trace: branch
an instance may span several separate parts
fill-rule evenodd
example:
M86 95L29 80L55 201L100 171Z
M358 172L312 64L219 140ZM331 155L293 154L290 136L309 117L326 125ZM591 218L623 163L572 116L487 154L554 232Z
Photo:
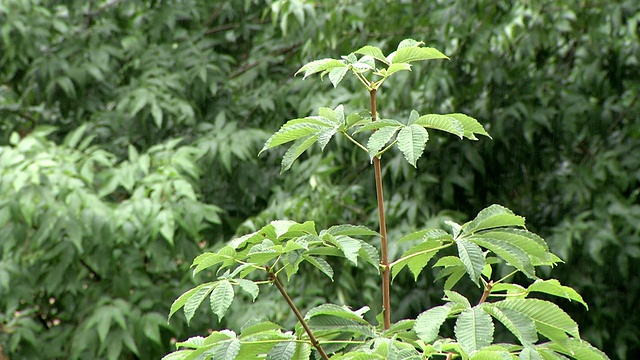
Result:
M310 339L311 343L316 349L322 358L326 360L329 360L329 358L320 345L317 339L316 339L304 318L278 279L275 273L272 272L269 266L266 266L265 268L271 281L273 282L280 292L298 319L308 335Z

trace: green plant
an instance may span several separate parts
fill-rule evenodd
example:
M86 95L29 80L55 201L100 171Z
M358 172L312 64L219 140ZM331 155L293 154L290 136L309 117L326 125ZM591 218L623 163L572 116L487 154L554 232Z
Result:
M194 317L196 310L208 296L214 314L221 320L235 297L235 286L256 300L262 285L273 284L299 319L294 331L285 331L278 325L266 319L253 319L241 328L239 335L230 330L213 331L208 337L194 337L177 344L179 349L164 359L237 358L264 357L274 359L308 359L313 350L322 359L390 358L410 359L429 358L499 359L504 358L539 359L607 359L606 355L581 339L577 324L554 302L532 297L533 293L555 296L585 304L578 293L554 279L540 279L535 268L553 266L562 261L551 252L543 239L526 229L524 218L499 205L491 205L466 224L447 222L448 231L441 229L418 230L403 237L396 243L410 242L413 246L394 262L389 260L381 166L381 155L396 146L414 168L429 139L428 129L439 130L464 138L477 140L476 135L490 136L476 120L464 114L422 115L412 111L406 124L394 119L378 118L376 93L385 80L397 72L411 70L411 62L446 58L445 54L408 38L400 43L396 51L386 57L378 47L366 46L340 59L323 59L308 63L299 70L306 77L314 74L327 75L335 88L350 71L365 87L370 95L371 112L345 113L343 106L318 109L318 115L290 120L268 139L262 151L293 142L283 157L281 172L285 171L315 142L323 149L335 134L341 134L368 154L374 168L380 231L376 232L363 226L345 224L318 231L313 222L274 221L257 231L233 240L216 252L203 253L192 264L194 275L217 266L216 278L186 292L172 304L170 317L182 307L188 322ZM366 305L357 310L334 304L322 304L309 309L304 316L289 295L281 278L283 273L288 280L308 264L332 279L335 272L325 257L344 257L356 267L359 260L377 268L382 278L382 311L377 318L379 325L372 325L362 316L370 309ZM417 279L431 259L437 259L432 267L441 268L435 279L444 279L444 304L427 309L416 318L391 322L390 282L406 267ZM476 301L470 301L471 296L452 290L465 275L481 290ZM513 343L494 342L495 320L512 334ZM531 280L531 284L524 286L511 282L517 273ZM380 251L361 237L380 236ZM365 133L370 133L365 146L361 140ZM444 324L454 323L453 332Z

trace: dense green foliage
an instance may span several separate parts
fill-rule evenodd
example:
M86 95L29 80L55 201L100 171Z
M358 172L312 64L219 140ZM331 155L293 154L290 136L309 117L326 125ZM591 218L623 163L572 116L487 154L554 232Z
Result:
M266 136L261 127L275 130L287 119L309 115L320 106L366 109L367 96L351 96L358 83L346 83L329 93L330 82L291 80L299 65L317 57L337 57L370 42L388 52L401 40L410 36L442 50L451 61L417 68L388 81L402 91L380 92L383 117L407 118L412 107L423 113L469 112L485 124L495 140L471 145L435 135L416 173L399 152L386 161L385 178L390 199L388 217L392 244L404 230L439 225L442 219L467 220L488 203L501 203L527 217L528 227L547 238L551 249L567 262L554 269L561 282L575 287L591 308L562 304L580 325L581 335L613 357L631 359L640 347L638 312L640 240L640 158L632 155L640 146L639 34L640 6L635 0L590 2L486 1L451 2L305 1L221 1L83 1L7 0L0 2L0 252L0 343L12 360L46 355L55 358L154 358L173 350L169 340L203 333L212 322L196 316L188 329L184 318L175 315L168 326L165 317L174 298L193 285L187 267L203 248L216 248L234 235L258 230L274 218L313 219L321 230L340 222L376 224L371 195L373 177L344 143L336 142L328 159L306 154L291 169L294 175L279 179L276 156L254 161ZM340 303L376 303L376 283L347 271L334 274L334 282L324 288L308 287L322 276L309 272L305 279L291 280L306 308L331 300L324 294L339 294ZM416 287L402 272L394 281L397 320L439 303L441 293L430 290L433 276L421 276ZM248 317L270 310L272 321L285 325L292 320L282 304L269 302L248 306L233 303L223 325L239 330ZM390 252L403 253L400 245Z

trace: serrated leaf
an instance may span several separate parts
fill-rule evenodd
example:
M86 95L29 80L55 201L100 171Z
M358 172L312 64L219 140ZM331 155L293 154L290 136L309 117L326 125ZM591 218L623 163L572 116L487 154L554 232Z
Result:
M530 347L526 346L520 353L518 359L521 360L544 360L542 356L535 348Z
M461 122L450 116L437 114L427 114L420 117L416 119L414 123L421 126L442 131L448 132L457 136L463 139L465 133L463 124Z
M609 358L605 353L583 340L570 338L565 341L562 345L552 343L547 345L549 348L578 360L608 360Z
M389 126L387 127L383 127L374 132L370 137L367 143L367 148L371 159L376 156L381 149L394 137L396 133L402 126Z
M447 318L453 306L450 302L446 304L434 307L420 314L416 319L414 325L414 329L418 337L427 344L433 342L439 334L440 328Z
M475 234L474 237L479 237L487 239L489 241L495 240L507 242L521 249L530 256L543 260L550 260L550 255L548 246L542 238L535 234L523 229L518 229L506 228L504 229L496 229Z
M398 142L397 145L408 162L415 167L417 161L421 156L424 150L429 137L427 132L423 127L413 124L412 125L404 127L399 131L397 138Z
M494 204L480 211L474 220L463 225L462 230L463 234L471 234L479 231L493 228L510 226L521 227L525 227L525 221L524 217L516 215L509 209L500 205Z
M258 285L254 282L250 280L244 279L236 279L237 282L241 289L252 296L252 301L255 301L259 293L259 289Z
M444 300L453 302L461 306L466 309L467 308L471 308L471 305L468 299L459 293L455 292L456 291L444 290L445 296Z
M236 338L221 342L214 348L213 357L211 358L218 360L234 360L238 356L240 352L241 344L240 340Z
M290 125L284 124L279 131L273 134L266 142L259 154L260 154L268 149L315 134L322 130L322 127L311 122L303 122Z
M442 241L429 239L416 245L405 252L400 259L394 262L391 268L392 278L393 280L403 268L408 265L413 274L416 279L420 272L432 257L436 255L439 249L442 245Z
M219 283L211 293L210 301L211 305L211 309L213 313L217 315L219 323L221 321L232 302L234 297L234 290L232 285L229 281L225 279L220 281Z
M561 285L559 281L555 279L551 279L547 280L538 279L526 289L529 292L540 292L557 296L576 301L584 305L588 311L588 306L579 293L576 292L573 288L566 286Z
M271 349L267 355L267 360L288 360L292 359L297 347L297 343L294 341L284 341L286 342L281 342L277 344Z
M376 130L387 127L400 127L404 126L402 123L394 119L379 119L375 121L370 121L370 119L365 119L366 123L362 124L354 133L354 134L366 131Z
M458 318L454 330L456 338L465 352L472 353L490 345L493 341L494 326L492 321L490 315L483 311L481 307L474 307L463 311Z
M309 359L311 355L311 346L310 344L305 342L306 343L297 343L296 348L296 350L293 355L291 359L292 360L309 360Z
M361 248L358 253L361 258L375 267L378 274L380 270L379 266L380 262L378 250L373 246L363 241L360 242Z
M295 74L296 75L304 71L303 79L311 75L333 69L335 68L346 67L345 62L340 60L326 58L322 59L316 60L306 64L298 70Z
M439 229L426 229L422 230L419 230L404 236L397 241L398 244L417 240L425 240L429 239L434 240L453 240L453 237L448 233L443 230Z
M354 236L373 236L380 235L375 231L370 229L365 226L359 225L343 224L339 225L335 225L325 231L335 236L339 235Z
M535 270L527 253L526 253L521 249L507 242L494 239L488 239L480 237L473 236L466 239L491 251L507 262L507 264L514 267L519 270L530 278L536 279Z
M357 265L357 260L358 254L361 248L361 244L359 240L346 236L340 235L335 237L336 244L340 250L344 253L345 257L355 265Z
M465 132L464 137L473 140L477 140L475 134L486 136L492 139L492 138L486 131L482 125L475 119L467 115L459 113L446 114L451 117L452 117L462 123Z
M482 271L485 265L485 260L481 248L476 244L464 239L459 239L456 243L458 249L458 253L467 273L468 273L472 281L479 287L479 279Z
M350 320L358 322L362 324L369 324L362 317L362 313L366 312L370 309L368 307L364 307L358 310L359 311L354 311L347 307L346 306L328 303L322 304L312 308L305 314L304 318L308 320L316 316L323 315L328 315Z
M354 320L336 316L328 315L318 315L311 318L307 321L309 326L314 332L325 333L338 334L347 332L356 335L373 336L374 330L371 325L361 320Z
M388 65L389 64L385 57L380 48L374 46L368 45L367 45L363 47L354 52L354 53L358 54L371 56L371 57L380 61Z
M348 71L348 67L338 67L330 70L328 74L330 80L335 89L336 88L340 82L341 82Z
M292 146L287 150L282 159L281 168L281 174L288 170L292 165L294 161L312 145L318 140L318 137L314 135L310 135L310 136L296 140Z
M579 333L578 326L573 319L555 304L547 301L536 299L509 299L494 303L496 307L511 309L523 313L532 319L536 324L536 328L540 331L539 325L547 326L569 334L574 337L579 338Z
M315 267L319 269L320 270L332 280L333 280L334 271L333 270L331 266L323 259L319 257L307 256L305 256L304 259Z
M520 312L505 308L498 308L492 304L486 303L484 305L484 310L503 324L510 332L514 334L523 345L534 344L538 340L535 322L528 316Z
M202 284L196 287L194 292L187 298L183 308L185 316L187 320L188 325L195 312L202 302L209 294L212 290L218 283L211 282L210 283ZM181 296L176 302L182 298Z
M411 65L407 63L396 63L389 65L389 66L386 70L386 75L387 77L397 72L402 71L411 71Z
M427 60L436 59L450 59L445 55L441 53L441 52L434 48L429 47L407 46L398 49L393 56L391 60L391 64L400 63L410 63L410 62Z

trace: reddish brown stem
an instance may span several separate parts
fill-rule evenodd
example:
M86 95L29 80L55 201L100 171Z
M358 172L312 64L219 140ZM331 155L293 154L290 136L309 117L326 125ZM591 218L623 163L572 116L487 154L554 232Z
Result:
M486 300L491 291L494 284L493 281L489 281L486 286L484 291L478 303L478 305L484 303Z
M322 358L326 360L329 360L329 358L320 345L318 341L302 315L280 282L275 273L271 271L270 267L266 267L269 278L275 285L290 307L298 319L308 335L312 345L314 346Z
M388 330L391 324L390 285L390 271L388 255L388 249L384 200L381 165L379 157L375 156L373 159L375 179L377 203L379 215L379 221L381 240L381 264L383 268L382 273L383 320L383 329ZM376 89L370 90L370 100L372 116L372 121L377 121Z

